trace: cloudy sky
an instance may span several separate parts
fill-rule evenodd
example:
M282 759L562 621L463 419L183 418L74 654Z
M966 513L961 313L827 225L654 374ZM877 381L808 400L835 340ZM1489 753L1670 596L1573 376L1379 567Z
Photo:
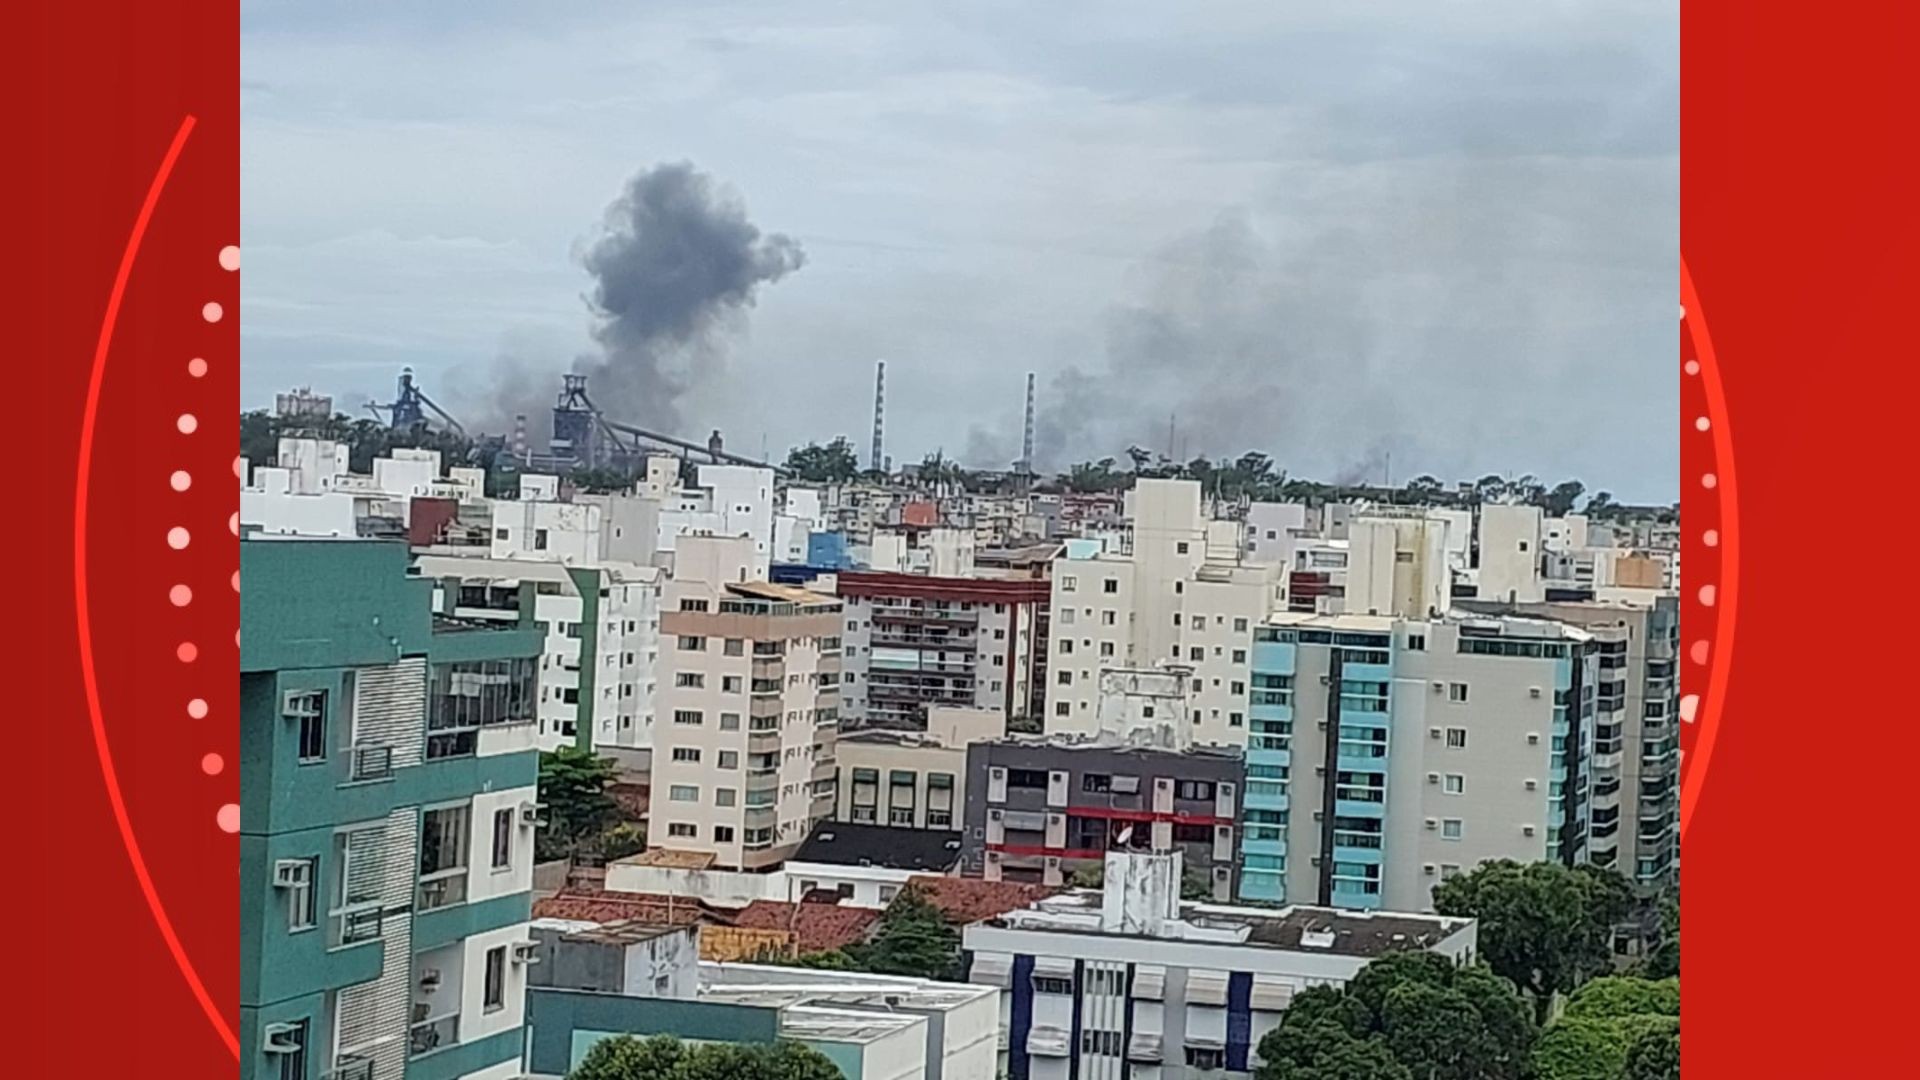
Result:
M528 4L497 0L397 4L243 0L243 405L300 383L335 394L343 408L386 395L403 364L458 415L484 418L604 348L587 264L613 204L637 174L665 163L691 163L766 234L784 234L805 253L802 266L757 287L751 304L673 359L683 390L671 410L688 436L723 428L730 447L750 453L845 434L866 445L875 359L888 361L888 451L901 462L938 449L979 466L1003 466L1018 454L1024 375L1038 375L1041 465L1055 467L1140 445L1186 457L1266 450L1294 474L1328 479L1535 473L1650 502L1676 497L1677 1L1599 0L902 3L687 2Z

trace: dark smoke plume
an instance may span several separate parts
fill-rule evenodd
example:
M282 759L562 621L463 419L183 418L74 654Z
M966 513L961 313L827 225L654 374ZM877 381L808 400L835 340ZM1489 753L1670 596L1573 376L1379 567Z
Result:
M634 176L607 210L601 228L579 254L594 282L584 298L594 321L591 333L601 351L577 357L571 370L588 376L588 392L605 416L692 439L705 433L683 429L682 399L724 375L730 335L741 328L761 286L775 282L805 264L800 244L784 234L765 234L749 221L740 198L685 162L658 165ZM550 414L560 387L559 373L533 357L539 350L511 347L481 376L484 391L449 380L464 412L487 431L510 431L515 414L526 415L531 439L542 443L550 428Z

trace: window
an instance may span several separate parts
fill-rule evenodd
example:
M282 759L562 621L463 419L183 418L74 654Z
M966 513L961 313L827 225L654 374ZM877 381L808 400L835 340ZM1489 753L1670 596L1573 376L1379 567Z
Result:
M713 838L716 843L732 843L735 838L735 832L732 826L716 825L713 830Z
M1455 795L1464 794L1464 776L1460 774L1447 774L1444 778L1443 790L1446 794Z
M297 1047L292 1052L275 1055L278 1061L278 1080L307 1080L307 1044L309 1033L309 1022L303 1019L283 1026L292 1030L283 1032L280 1039Z
M498 946L486 952L483 997L483 1010L489 1012L497 1011L505 1007L506 956L507 950L505 946Z
M1113 610L1103 610L1101 613L1102 621L1102 625L1109 626L1113 626L1117 624L1117 613Z
M1120 1031L1104 1030L1084 1030L1082 1034L1082 1053L1112 1056L1119 1056L1123 1049L1123 1035ZM1110 974L1102 971L1094 971L1089 974L1096 976Z
M1231 662L1235 664L1243 664L1247 662L1247 650L1243 649L1235 649L1232 651Z
M678 637L678 650L683 651L705 651L705 637L683 635Z
M1426 639L1424 634L1410 634L1407 639L1406 648L1411 651L1424 651L1426 647Z
M1447 728L1445 737L1446 747L1454 749L1466 748L1467 743L1467 731L1463 728Z
M1083 775L1082 786L1083 791L1093 793L1104 793L1111 790L1111 776L1106 774L1087 773Z
M726 675L722 677L722 692L735 694L744 692L743 680L740 676Z
M718 767L724 770L734 770L738 768L738 755L737 751L724 750L719 752Z
M534 542L533 546L535 550L546 550L548 545L548 530L544 529L536 529L534 532Z
M1106 578L1103 583L1103 594L1117 594L1119 591L1119 581L1115 578Z
M676 725L699 726L703 724L703 713L698 710L674 710L673 721Z
M715 805L719 807L732 807L736 805L736 790L729 788L715 788Z
M1077 585L1077 579L1071 576L1063 576L1060 580L1061 591L1070 593L1076 591Z
M1069 702L1064 701L1056 702L1056 716L1066 717L1071 715L1071 707Z
M1115 644L1110 641L1102 641L1099 645L1099 655L1104 658L1109 658L1115 656Z
M1244 717L1242 713L1238 712L1230 712L1228 718L1229 726L1237 728L1244 726Z
M722 712L719 717L719 727L721 731L737 731L740 726L740 715L736 713L728 713Z
M303 764L325 760L327 747L325 714L326 694L324 690L295 691L287 696L284 714L288 719L297 721L299 725L298 742L298 758Z
M1453 703L1465 703L1468 699L1468 688L1466 683L1450 683L1448 687L1449 701Z
M423 814L420 850L420 894L417 907L426 911L466 900L466 880L469 834L469 807L461 805L428 810Z
M1233 628L1236 633L1242 633L1247 632L1249 625L1248 619L1244 618L1235 618Z
M1463 821L1459 819L1443 819L1441 831L1443 839L1454 840L1461 840L1463 833Z
M1072 980L1068 978L1036 975L1032 978L1033 989L1037 993L1068 995L1072 992Z
M704 674L697 672L683 672L676 673L675 680L675 686L681 688L704 688Z
M899 894L899 887L883 885L879 887L878 894L878 898L882 904L888 904Z
M1076 613L1073 608L1064 608L1059 612L1058 621L1063 626L1069 626L1074 625L1075 621Z
M698 763L701 759L701 749L697 747L673 747L671 758L675 763Z
M1221 1070L1225 1068L1225 1049L1187 1046L1185 1050L1186 1064L1191 1068L1201 1070Z
M315 858L305 859L306 869L304 882L288 889L288 930L293 931L309 929L317 925L316 896L316 886L319 870L319 860Z
M723 640L723 655L733 657L744 655L744 639L730 639Z
M679 838L694 838L697 834L696 828L693 824L682 822L673 822L668 825L668 836Z
M679 603L679 611L684 612L706 612L710 609L708 600L701 598L682 598Z
M1023 769L1008 769L1007 774L1008 788L1046 790L1049 780L1049 773L1045 770Z
M1058 673L1057 681L1058 685L1069 686L1073 683L1073 674L1071 670L1063 670Z
M1181 780L1176 783L1176 798L1188 800L1196 800L1209 801L1215 799L1215 786L1211 781Z
M699 788L694 785L671 785L669 799L675 802L697 802L699 798Z
M574 705L578 704L579 691L577 687L567 687L560 689L561 701L566 704Z
M1196 614L1191 617L1191 628L1196 631L1204 630L1206 626L1206 615Z
M1073 643L1071 639L1062 639L1060 642L1060 647L1059 651L1061 655L1071 655L1073 651Z
M1442 864L1440 868L1440 875L1443 880L1450 879L1458 875L1461 871L1461 867L1457 864Z
M1230 685L1230 692L1236 696L1246 694L1246 683L1239 681L1233 681Z

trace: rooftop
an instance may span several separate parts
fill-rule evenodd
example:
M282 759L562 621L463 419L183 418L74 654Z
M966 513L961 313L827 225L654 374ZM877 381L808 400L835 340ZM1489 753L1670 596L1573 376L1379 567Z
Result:
M797 950L802 954L835 950L863 940L881 915L880 910L848 907L826 903L795 903L760 899L752 902L733 917L733 925L744 928L789 931L793 933Z
M850 866L871 866L902 870L945 872L959 862L962 833L955 831L909 829L867 824L821 822L793 857L793 861Z
M1088 733L1069 733L1059 732L1034 735L1009 735L1003 738L976 741L970 745L1017 747L1051 747L1065 749L1097 749L1115 753L1159 757L1185 757L1224 761L1241 759L1244 755L1243 749L1235 746L1196 743L1181 750L1134 742L1129 736L1113 731L1100 731Z
M943 914L949 923L964 924L990 918L1037 903L1059 891L1046 886L1014 882L942 876L917 876L909 880L909 888Z
M1433 947L1472 924L1472 920L1436 916L1297 906L1274 909L1182 902L1179 921L1167 923L1163 938L1193 942L1262 946L1278 950L1373 958L1395 950ZM1121 932L1101 927L1102 895L1099 890L1075 890L984 922L998 928L1121 937Z
M735 595L779 603L788 603L807 606L839 604L838 598L796 586L760 581L730 583L726 585L727 591Z
M654 848L616 861L622 865L694 870L706 869L715 861L716 855L711 852Z
M536 928L575 927L563 931L568 941L585 942L623 946L652 940L670 934L687 931L687 924L673 925L637 919L624 920L597 925L570 920L542 919L530 924Z
M728 913L690 898L666 895L574 889L567 889L532 903L533 918L602 924L631 920L677 926L709 921L724 921Z

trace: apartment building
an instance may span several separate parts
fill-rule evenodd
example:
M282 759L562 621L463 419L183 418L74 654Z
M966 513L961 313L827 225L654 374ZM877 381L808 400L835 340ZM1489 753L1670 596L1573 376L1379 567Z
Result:
M841 822L879 825L907 829L954 829L965 805L967 745L974 742L1002 738L1006 733L1005 716L997 710L935 706L929 709L926 731L898 731L874 728L842 731L836 743L838 778L834 820Z
M1594 638L1598 679L1593 718L1592 800L1588 858L1594 864L1615 868L1647 887L1677 882L1679 855L1678 832L1679 701L1677 679L1679 612L1677 596L1663 595L1644 605L1587 601L1512 605L1463 600L1460 608L1493 614L1508 613L1557 621L1581 628Z
M680 540L674 577L665 587L661 620L662 663L656 701L651 780L650 845L661 849L712 853L718 868L755 871L773 868L791 854L834 806L836 738L839 722L843 605L839 598L750 578L759 556L752 539L686 536Z
M1543 510L1536 506L1491 504L1481 507L1478 531L1477 596L1481 599L1526 603L1542 601L1545 589L1543 572L1547 529Z
M416 562L421 574L433 577L459 617L510 621L518 617L524 592L532 591L536 625L544 632L536 740L543 752L563 746L649 749L653 727L662 571L652 567L613 563L579 566L532 558L502 559L472 555L421 554Z
M463 620L433 609L434 584L412 572L403 543L274 538L248 532L241 543L241 766L248 772L240 803L241 894L240 1077L250 1080L508 1080L520 1074L537 806L534 728L540 641L526 608L515 622Z
M843 714L848 726L924 730L929 709L946 706L996 710L1009 717L1032 715L1036 695L1035 671L1045 672L1048 584L1043 581L982 580L893 573L846 572L837 575L835 589L846 605L844 632L846 673Z
M1054 567L1051 586L1048 666L1044 718L1047 732L1084 733L1096 730L1101 671L1116 669L1140 670L1168 664L1189 668L1192 694L1190 715L1196 742L1233 746L1245 745L1251 630L1286 603L1284 568L1239 561L1244 544L1238 522L1209 522L1202 513L1200 484L1191 481L1141 480L1131 494L1132 525L1128 551L1119 555L1088 541L1070 542Z
M1209 746L1178 752L1105 737L1048 736L973 743L967 750L967 787L962 867L969 876L1061 886L1082 870L1099 867L1109 851L1183 852L1194 879L1189 889L1226 901L1235 895L1245 764L1239 749Z
M1454 615L1432 620L1406 620L1378 615L1275 615L1255 633L1241 897L1362 909L1430 910L1433 884L1489 859L1582 861L1587 859L1598 654L1590 633L1561 623L1522 618Z
M1475 956L1478 928L1472 920L1294 906L1278 910L1181 901L1181 856L1112 852L1106 856L1103 888L1059 895L965 927L962 946L972 955L970 981L1000 989L1001 1075L1011 1080L1133 1080L1183 1080L1247 1074L1259 1067L1258 1044L1278 1024L1296 994L1312 987L1344 985L1373 960L1393 949L1424 949L1465 964Z

